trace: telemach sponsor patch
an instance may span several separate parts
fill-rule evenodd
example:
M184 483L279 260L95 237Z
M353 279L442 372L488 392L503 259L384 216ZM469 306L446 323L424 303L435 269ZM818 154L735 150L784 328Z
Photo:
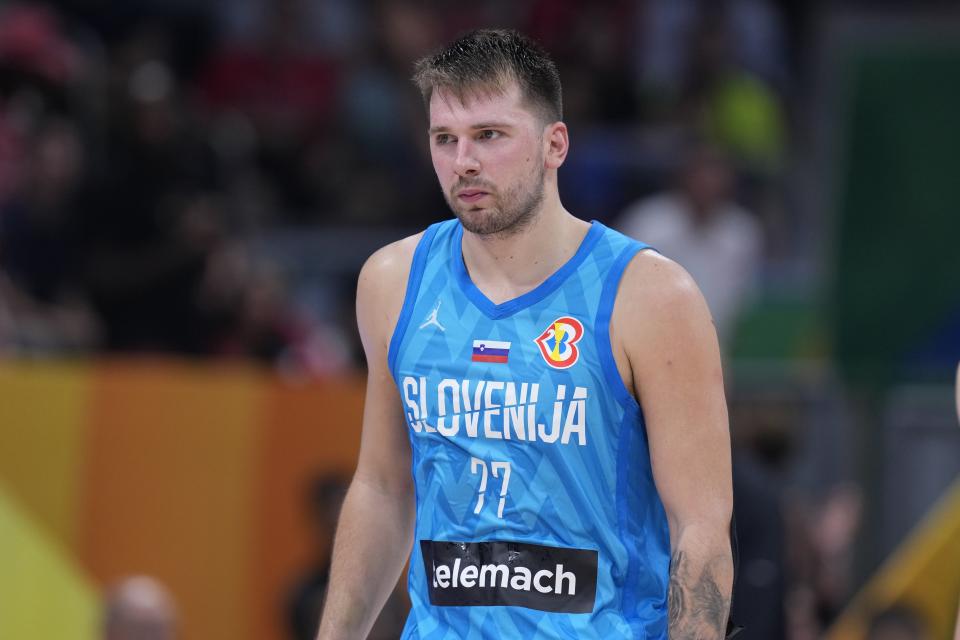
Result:
M431 604L439 606L519 606L543 611L573 613L593 612L596 590L598 552L594 550L554 547L514 542L454 542L421 540L420 544L428 585Z

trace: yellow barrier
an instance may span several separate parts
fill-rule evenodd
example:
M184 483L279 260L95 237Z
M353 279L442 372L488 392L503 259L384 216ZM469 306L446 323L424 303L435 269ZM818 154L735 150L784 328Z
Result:
M881 567L877 573L855 598L827 635L828 640L860 640L864 637L869 620L874 614L895 604L903 604L913 609L927 622L933 638L952 639L960 586L960 478L902 545Z
M20 504L29 509L32 518L71 551L76 549L78 496L89 395L89 368L77 365L24 363L0 365L0 478Z
M56 640L68 638L76 640L94 640L99 636L100 606L96 592L56 541L26 516L0 484L0 599L0 639Z
M358 451L363 380L352 378L297 384L249 367L193 364L166 359L74 364L0 363L0 483L44 536L59 545L101 588L128 574L151 574L170 588L180 608L183 640L278 640L284 637L282 604L294 580L322 551L305 513L305 492L310 481L320 473L352 473ZM54 596L21 590L6 571L0 571L0 619L7 604L34 598L41 607ZM0 625L0 638L75 638L76 634L44 635L7 634ZM2 595L19 594L12 602Z

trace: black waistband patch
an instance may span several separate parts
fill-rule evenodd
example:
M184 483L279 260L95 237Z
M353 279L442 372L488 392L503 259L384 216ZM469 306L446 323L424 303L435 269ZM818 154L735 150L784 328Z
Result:
M596 591L598 553L594 550L553 547L514 542L453 542L420 540L431 604L439 606L518 606L550 612L587 613L593 611Z

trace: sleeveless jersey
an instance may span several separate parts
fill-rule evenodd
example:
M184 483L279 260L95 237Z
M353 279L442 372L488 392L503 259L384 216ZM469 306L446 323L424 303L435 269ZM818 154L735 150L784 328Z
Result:
M532 291L496 305L473 284L462 260L462 227L456 219L429 226L415 250L403 306L389 347L388 362L401 394L412 450L412 469L416 490L416 529L408 579L412 607L402 638L439 640L666 638L669 536L665 512L654 486L642 410L619 376L610 343L609 326L618 284L629 260L645 246L594 221L574 257Z

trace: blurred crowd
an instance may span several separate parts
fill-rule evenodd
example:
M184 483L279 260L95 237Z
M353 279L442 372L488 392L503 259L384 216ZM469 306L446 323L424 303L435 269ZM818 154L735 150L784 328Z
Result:
M741 196L754 210L746 220L753 236L782 234L779 185L788 160L791 92L795 91L803 18L800 3L734 0L728 2L535 0L478 3L323 0L152 1L62 0L58 2L0 1L0 352L13 356L146 352L253 359L283 370L315 375L348 370L360 364L352 320L353 261L338 270L294 275L275 256L307 251L271 239L299 234L322 239L336 229L384 228L403 234L449 215L431 172L420 100L409 80L411 62L458 33L477 26L514 26L539 39L558 61L564 85L566 114L576 146L562 181L564 202L582 217L613 221L628 204L661 189L677 174L694 139L710 148L720 163L737 170L729 191L711 197ZM707 228L711 202L705 202L694 226ZM632 220L638 234L651 227ZM746 250L759 254L759 239Z
M791 166L800 135L810 4L792 0L496 0L473 4L400 0L68 0L37 2L0 0L0 357L157 353L255 361L284 373L318 376L361 368L351 306L356 269L370 251L343 230L398 237L449 215L430 166L423 106L409 79L412 61L465 30L481 26L515 27L539 40L558 62L573 150L560 180L564 205L580 217L600 219L659 248L689 269L705 292L725 350L764 269L795 252L797 217L788 191ZM785 500L790 447L775 428L792 418L782 415L737 436L737 510L743 553L735 612L748 624L742 638L817 639L851 594L851 546L860 522L858 491L841 485L814 499ZM316 571L291 587L290 636L309 638L323 591L329 558L320 558ZM325 487L315 500L325 545L329 546L336 490ZM322 250L343 263L308 273L290 267ZM136 583L119 592L170 609L151 585Z

